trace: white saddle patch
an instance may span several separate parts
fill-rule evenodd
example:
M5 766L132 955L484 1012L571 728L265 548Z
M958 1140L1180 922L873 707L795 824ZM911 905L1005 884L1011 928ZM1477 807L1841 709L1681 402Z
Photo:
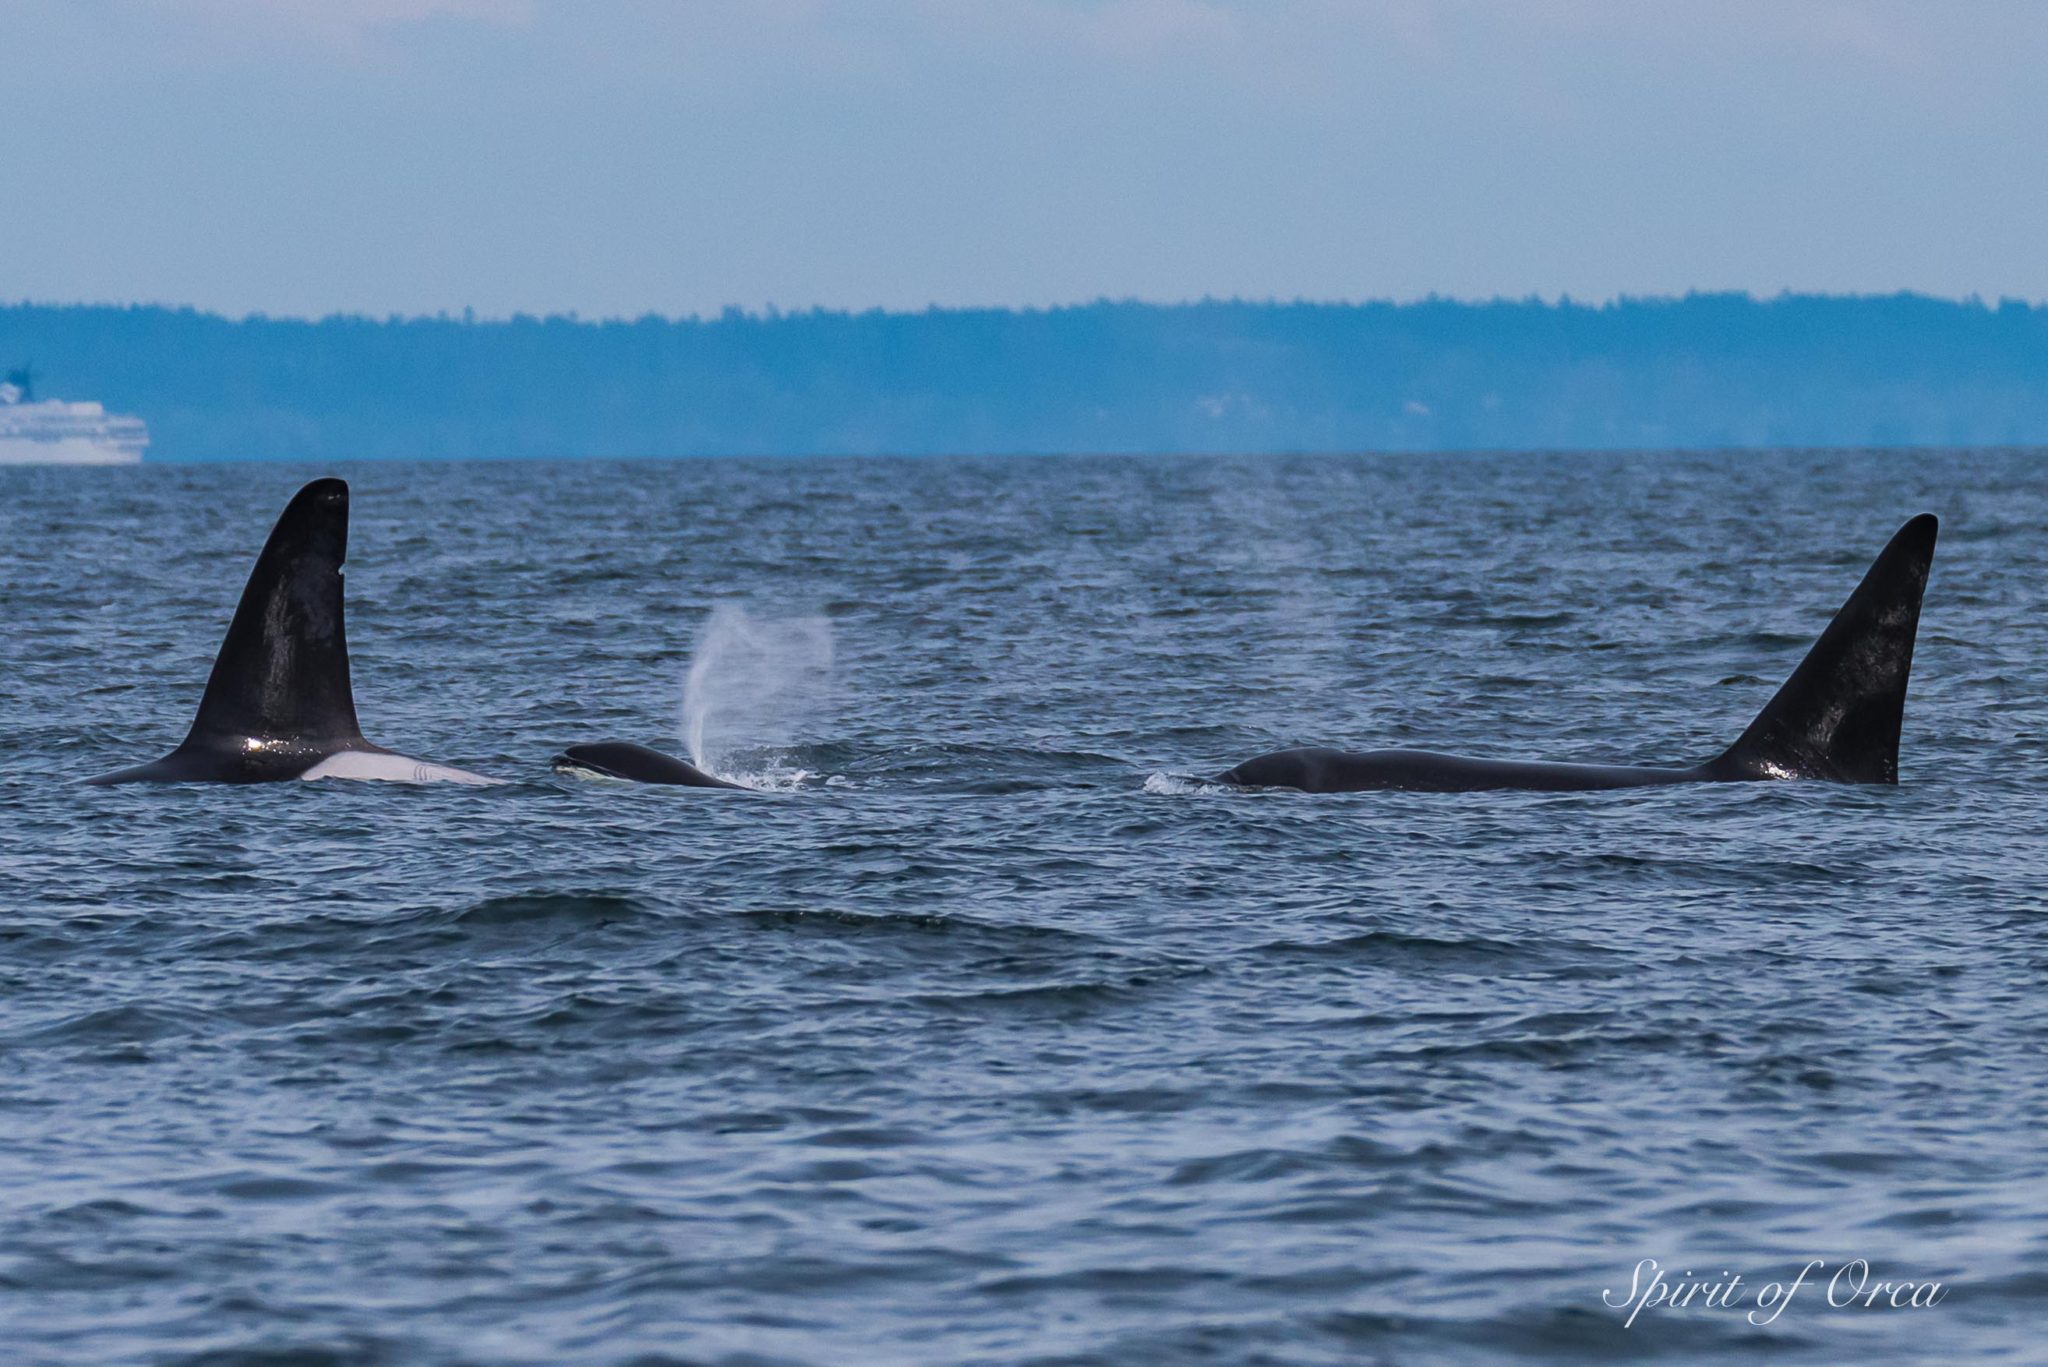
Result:
M432 764L397 754L345 750L335 753L300 775L302 781L332 778L423 783L445 782L476 786L496 785L504 782L451 767Z

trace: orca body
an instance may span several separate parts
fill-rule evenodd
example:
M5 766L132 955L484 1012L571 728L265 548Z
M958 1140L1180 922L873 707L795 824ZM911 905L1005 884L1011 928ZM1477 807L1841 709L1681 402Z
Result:
M353 701L344 625L342 567L346 549L349 497L345 481L327 477L304 486L282 512L257 560L213 666L196 718L184 742L160 760L93 778L88 783L175 782L253 783L294 779L348 778L483 785L498 781L457 769L423 762L373 745L361 735Z
M1733 746L1716 758L1686 769L1493 760L1406 749L1350 752L1319 748L1280 751L1247 760L1217 780L1233 786L1293 788L1311 792L1398 791L1464 792L1489 790L1586 791L1689 783L1805 779L1857 784L1897 784L1900 731L1921 603L1937 537L1937 518L1927 513L1908 521L1893 537L1800 665Z
M604 742L568 746L552 763L557 772L583 774L648 784L743 790L745 786L715 777L680 759L638 744L623 742Z

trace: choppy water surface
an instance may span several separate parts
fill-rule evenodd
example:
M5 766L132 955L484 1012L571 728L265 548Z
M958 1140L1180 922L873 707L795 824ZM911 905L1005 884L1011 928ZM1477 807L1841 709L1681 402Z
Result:
M2037 1359L2048 1278L2048 964L2043 487L2034 455L1920 455L768 462L358 467L348 580L358 706L372 740L513 780L490 790L337 783L95 790L67 780L158 755L180 739L254 552L305 468L0 471L0 892L0 1313L9 1361L817 1361L1484 1361ZM1695 762L1733 740L1903 518L1926 508L1943 515L1896 790L1746 784L1579 795L1233 795L1184 781L1285 743L1410 744L1560 760ZM829 623L830 672L793 692L743 677L700 723L726 769L772 779L770 795L643 789L553 776L556 747L608 735L681 747L684 669L719 603L762 623ZM1615 1311L1639 1258L1756 1284L1861 1256L1884 1278L1943 1281L1933 1309L1835 1311L1810 1287L1765 1326L1725 1309Z

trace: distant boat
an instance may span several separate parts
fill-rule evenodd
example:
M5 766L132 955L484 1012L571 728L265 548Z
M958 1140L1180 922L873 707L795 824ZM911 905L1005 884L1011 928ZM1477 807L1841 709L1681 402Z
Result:
M130 465L139 463L150 440L145 423L138 417L108 414L100 403L34 399L32 370L25 367L9 372L0 386L0 465L51 464L76 465Z

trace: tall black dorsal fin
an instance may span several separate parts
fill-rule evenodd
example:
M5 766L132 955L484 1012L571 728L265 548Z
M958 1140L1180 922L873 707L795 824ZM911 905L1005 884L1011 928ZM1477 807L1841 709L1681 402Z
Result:
M324 477L304 486L283 510L256 562L214 664L199 711L184 746L217 745L247 737L325 742L361 741L353 700L344 624L342 566L346 552L349 494L345 480Z
M1908 521L1893 537L1809 653L1735 745L1709 767L1727 777L1820 779L1851 783L1896 784L1899 738L1922 598L1936 542L1938 523L1934 514L1923 514Z

